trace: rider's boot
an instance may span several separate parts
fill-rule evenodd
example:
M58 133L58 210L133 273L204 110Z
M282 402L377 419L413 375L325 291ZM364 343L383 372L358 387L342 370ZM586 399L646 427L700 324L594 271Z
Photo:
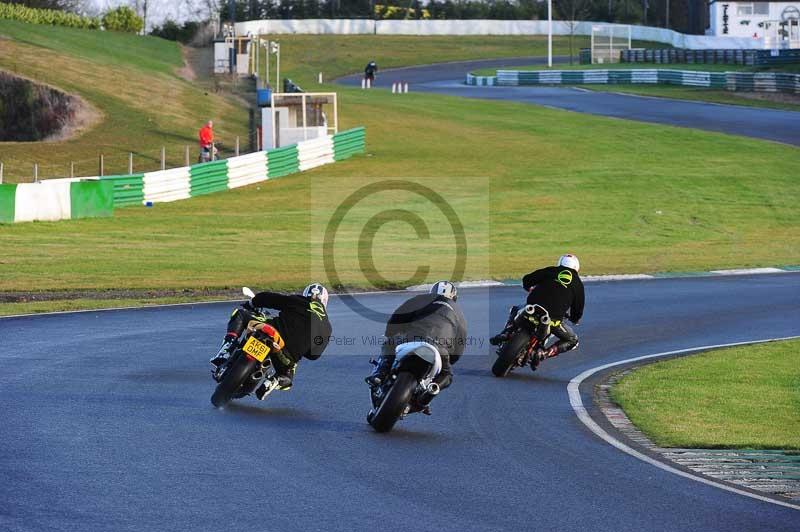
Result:
M509 316L506 324L503 330L498 334L490 338L489 341L490 345L497 346L509 340L510 336L514 329L514 320L519 310L519 306L512 306L509 311Z
M233 350L233 348L237 340L237 335L228 332L223 340L222 344L218 352L210 361L216 372L227 360L230 356Z
M393 362L384 357L381 357L375 369L372 374L365 378L365 382L372 386L377 386L384 382L388 376Z

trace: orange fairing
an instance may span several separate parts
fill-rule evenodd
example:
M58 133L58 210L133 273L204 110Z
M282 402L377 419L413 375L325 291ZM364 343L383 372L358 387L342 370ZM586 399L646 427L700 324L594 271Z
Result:
M261 331L272 339L275 344L282 350L285 344L283 339L280 334L275 328L268 324L263 324L259 327Z

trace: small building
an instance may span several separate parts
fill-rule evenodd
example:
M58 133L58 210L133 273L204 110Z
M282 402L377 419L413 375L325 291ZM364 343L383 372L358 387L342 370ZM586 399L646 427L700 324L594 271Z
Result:
M722 1L718 0L710 3L710 26L705 34L717 36L750 37L756 39L761 39L763 48L800 48L800 0L793 2L748 1Z

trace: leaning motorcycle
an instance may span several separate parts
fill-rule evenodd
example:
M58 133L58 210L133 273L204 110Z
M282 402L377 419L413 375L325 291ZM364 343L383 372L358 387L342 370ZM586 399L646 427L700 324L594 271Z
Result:
M492 367L492 373L498 377L504 377L517 368L529 365L535 370L540 362L537 353L537 348L544 347L546 340L550 336L551 326L557 326L559 322L554 322L545 308L534 303L517 310L516 314L513 318L513 328L508 339L500 345L497 351L498 357Z
M224 407L232 400L255 394L258 399L263 400L278 386L275 368L270 358L271 354L283 349L284 341L278 331L267 322L270 314L263 309L249 309L253 316L233 347L231 356L211 375L218 383L211 397L212 404L218 408ZM245 286L242 293L250 299L256 295Z
M415 341L401 344L396 347L396 357L395 362L388 375L380 384L370 386L372 407L366 419L376 432L390 432L397 421L409 414L422 411L424 407L419 403L423 395L436 396L441 390L434 380L442 368L442 360L438 348L431 343Z

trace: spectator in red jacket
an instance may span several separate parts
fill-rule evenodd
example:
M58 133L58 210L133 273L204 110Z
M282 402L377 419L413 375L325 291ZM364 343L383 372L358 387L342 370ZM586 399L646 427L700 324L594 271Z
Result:
M210 119L199 131L199 135L200 153L199 162L207 162L215 159L214 154L215 151L214 144L213 123Z

